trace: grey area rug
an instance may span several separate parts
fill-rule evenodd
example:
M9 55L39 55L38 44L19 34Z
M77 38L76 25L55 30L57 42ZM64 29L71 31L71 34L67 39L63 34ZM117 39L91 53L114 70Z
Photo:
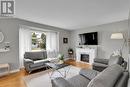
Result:
M45 70L47 71L43 71L38 73L32 74L28 76L26 76L23 78L27 86L28 87L52 87L51 84L51 80L50 76L51 70ZM66 70L69 69L69 71L66 76L66 78L70 78L78 74L80 70L80 68L72 66L68 66L65 68ZM59 73L57 72L53 72L55 73L51 76L54 78L58 77L62 77L63 76ZM63 73L64 73L64 68L58 70Z

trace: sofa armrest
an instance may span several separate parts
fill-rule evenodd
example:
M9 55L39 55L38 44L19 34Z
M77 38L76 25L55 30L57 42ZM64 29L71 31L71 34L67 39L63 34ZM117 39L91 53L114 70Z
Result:
M108 61L108 59L103 59L95 58L94 61L95 62L97 63L108 64L109 59Z
M85 77L90 80L94 78L94 77L98 75L96 74L99 74L99 71L94 70L90 69L81 69L79 73L81 75Z
M30 59L24 59L24 66L26 70L26 71L31 72L30 65L35 63L34 62L34 61Z
M52 86L53 87L73 87L68 81L61 77L59 77L51 80Z
M34 61L30 59L29 59L24 59L24 63L32 63L33 65Z

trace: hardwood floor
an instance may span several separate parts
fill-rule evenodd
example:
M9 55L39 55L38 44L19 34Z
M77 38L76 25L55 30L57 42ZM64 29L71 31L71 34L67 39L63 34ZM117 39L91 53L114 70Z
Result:
M20 70L20 71L16 73L12 73L12 74L6 76L0 77L0 87L26 87L26 86L22 78L27 75L28 75L24 69Z
M67 64L75 66L81 68L91 68L91 65L86 63L80 62L76 62L75 60L71 59L68 60L64 63L68 63Z
M26 87L26 86L22 78L25 76L30 75L23 69L19 71L19 72L11 74L6 76L0 77L0 87ZM91 65L85 63L77 62L73 61L75 60L70 59L65 62L66 63L77 67L84 68L91 68Z

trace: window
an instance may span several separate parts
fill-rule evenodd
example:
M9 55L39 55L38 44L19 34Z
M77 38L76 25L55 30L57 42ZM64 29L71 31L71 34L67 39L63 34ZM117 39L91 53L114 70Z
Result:
M46 50L46 33L44 32L32 32L32 51L42 50Z
M49 31L45 30L45 31L38 30L40 31L36 30L30 29L30 27L24 26L20 26L19 33L19 57L20 67L23 67L24 65L24 60L23 62L24 54L25 52L36 51L46 50L47 52L47 57L50 58L56 58L59 52L59 32Z

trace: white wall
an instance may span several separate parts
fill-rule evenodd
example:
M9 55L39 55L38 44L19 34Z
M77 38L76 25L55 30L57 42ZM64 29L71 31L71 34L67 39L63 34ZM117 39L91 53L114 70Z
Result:
M129 14L128 25L128 33L129 45L129 55L130 53L130 12L129 10Z
M129 48L128 52L129 50L129 58L128 56L129 60L129 65L128 63L129 68L128 66L129 71L129 78L130 77L130 10L129 11L128 25L128 35L129 43L128 41ZM129 79L128 82L128 87L130 87L130 78Z
M128 21L126 20L124 21L117 22L106 24L95 26L89 28L85 28L72 31L71 34L71 47L73 47L75 49L78 45L79 42L78 41L79 39L78 34L90 32L98 32L98 44L99 42L98 49L98 58L109 58L113 51L120 48L123 43L123 40L114 40L110 39L111 34L115 32L122 32L127 39L128 35ZM127 48L129 48L125 46L125 49L123 51L123 57L128 58L128 53Z
M24 25L34 27L45 29L57 31L59 32L59 42L60 46L58 47L61 49L59 49L61 53L65 54L66 57L67 55L67 51L69 47L69 43L67 44L63 44L63 37L68 37L69 39L70 33L70 32L66 30L55 27L45 25L41 24L28 21L16 18L1 18L0 21L0 32L4 32L3 33L5 37L5 38L2 44L1 42L0 44L0 48L4 47L4 43L5 42L10 42L11 49L10 52L4 53L0 53L0 63L10 63L11 65L11 70L14 70L19 68L19 25Z
M121 40L111 40L110 37L111 33L116 32L123 32L127 38L128 34L127 32L128 26L127 28L128 24L127 21L123 21L114 23L106 24L98 26L94 26L94 27L87 28L71 31L71 32L66 30L55 27L45 25L28 21L20 19L14 18L1 18L0 21L0 32L4 32L3 33L5 37L5 38L3 43L0 43L0 48L4 46L4 42L10 42L11 50L10 52L4 53L0 53L0 63L9 63L11 64L11 68L12 70L20 68L19 67L19 34L19 25L26 25L28 26L41 28L45 29L54 30L60 32L60 51L61 53L65 54L66 57L67 55L67 51L69 47L75 48L78 44L78 34L82 33L89 32L97 31L99 34L99 42L98 53L98 57L103 58L109 58L110 54L114 51L113 50L117 49L121 46L123 41ZM67 44L63 44L63 37L68 37L69 41L69 43ZM123 54L125 57L126 59L128 52L125 47L124 54ZM69 38L70 37L72 38Z
M129 45L129 72L130 72L130 11L129 11L129 19L128 19L128 39L129 39L128 45ZM129 80L129 84L130 84L130 80ZM130 85L129 85L130 86Z

